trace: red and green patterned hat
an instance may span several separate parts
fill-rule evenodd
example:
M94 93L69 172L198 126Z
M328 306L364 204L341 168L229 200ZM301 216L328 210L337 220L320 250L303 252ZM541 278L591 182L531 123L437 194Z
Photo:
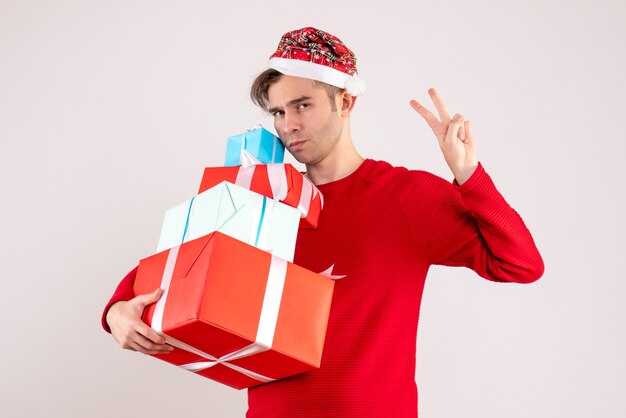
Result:
M268 66L286 75L307 78L323 82L341 88L345 88L351 95L358 96L363 94L366 89L365 81L357 76L356 58L353 52L345 46L343 42L336 37L324 31L311 27L301 29L288 32L282 36L277 49L275 53L271 55Z

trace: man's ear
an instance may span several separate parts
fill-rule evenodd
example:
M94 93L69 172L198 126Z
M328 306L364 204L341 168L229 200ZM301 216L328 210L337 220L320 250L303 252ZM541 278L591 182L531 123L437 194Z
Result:
M344 90L340 95L340 102L341 116L349 116L351 113L356 102L357 97L351 95Z

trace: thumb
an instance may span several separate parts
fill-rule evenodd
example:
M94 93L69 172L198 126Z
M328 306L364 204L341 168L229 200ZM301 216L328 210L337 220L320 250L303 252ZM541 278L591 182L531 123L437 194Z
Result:
M463 141L464 142L469 145L473 145L473 134L472 125L471 121L465 119L464 124L464 129L465 137Z
M143 308L147 305L154 303L159 300L163 292L162 288L158 288L153 292L135 296L134 300L137 304Z

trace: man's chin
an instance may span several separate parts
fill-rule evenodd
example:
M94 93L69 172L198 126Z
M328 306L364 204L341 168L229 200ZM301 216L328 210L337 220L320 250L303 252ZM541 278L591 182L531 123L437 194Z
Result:
M294 159L300 163L304 164L308 164L310 163L306 157L303 153L295 152L288 150L290 154L294 157Z

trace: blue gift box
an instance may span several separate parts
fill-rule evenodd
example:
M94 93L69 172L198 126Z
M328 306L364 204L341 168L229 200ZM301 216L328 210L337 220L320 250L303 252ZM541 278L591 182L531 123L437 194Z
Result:
M240 157L244 149L263 164L278 163L282 163L284 159L284 147L279 138L273 135L272 133L261 127L241 134L229 137L227 143L225 166L236 166L241 165Z

